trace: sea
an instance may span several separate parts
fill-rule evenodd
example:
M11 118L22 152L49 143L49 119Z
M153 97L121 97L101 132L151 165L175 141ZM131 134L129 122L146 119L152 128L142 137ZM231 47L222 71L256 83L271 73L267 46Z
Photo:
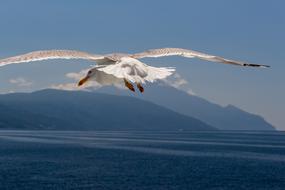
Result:
M210 131L206 132L180 131L155 132L105 131L33 131L1 130L0 135L0 190L24 189L28 190L55 189L88 189L157 190L186 190L213 189L217 190L230 189L243 190L260 189L269 190L276 189L285 190L285 132L239 131Z

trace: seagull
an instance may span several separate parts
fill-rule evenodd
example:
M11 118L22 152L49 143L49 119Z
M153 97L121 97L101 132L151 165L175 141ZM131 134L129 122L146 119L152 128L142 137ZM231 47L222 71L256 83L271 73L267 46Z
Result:
M36 51L16 56L3 59L0 60L0 66L12 64L39 61L51 59L81 59L96 62L96 65L89 69L85 77L78 82L79 87L91 79L96 81L100 84L112 84L118 82L123 82L128 89L135 92L134 84L136 85L138 90L143 94L144 90L143 84L147 82L151 83L165 78L174 73L175 69L174 67L156 67L150 66L140 61L139 59L146 58L155 58L167 56L180 56L188 58L196 58L208 61L247 67L263 67L261 68L270 67L267 65L253 64L224 58L219 56L211 55L192 50L179 48L163 48L159 49L153 49L138 53L133 54L115 53L102 55L96 54L91 54L86 52L71 50L46 50Z

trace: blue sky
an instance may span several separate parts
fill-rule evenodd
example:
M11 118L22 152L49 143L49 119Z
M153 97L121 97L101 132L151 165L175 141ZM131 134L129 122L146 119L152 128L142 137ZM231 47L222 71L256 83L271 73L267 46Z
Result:
M284 69L285 51L285 1L279 0L270 1L262 0L214 0L172 0L146 0L142 1L128 0L104 0L99 1L87 0L60 0L41 1L35 0L0 0L0 21L1 25L0 46L0 54L1 58L40 49L75 49L93 53L126 52L137 52L152 48L166 47L178 47L192 49L229 58L256 63L272 65L270 69L248 69L196 60L174 57L155 59L145 59L147 63L159 66L176 66L179 74L188 81L191 88L196 94L213 102L223 105L232 104L250 112L260 114L280 129L285 130L285 100ZM41 63L6 66L0 69L0 78L2 82L0 86L0 92L36 90L52 85L70 81L64 74L77 71L89 67L90 63L85 61L46 61Z

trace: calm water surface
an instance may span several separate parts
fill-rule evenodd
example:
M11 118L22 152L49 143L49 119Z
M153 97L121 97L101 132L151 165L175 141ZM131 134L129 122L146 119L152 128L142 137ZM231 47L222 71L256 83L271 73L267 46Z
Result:
M0 131L0 189L82 189L163 189L245 189L285 189L285 132L280 132L84 132L66 131L62 132L50 131Z

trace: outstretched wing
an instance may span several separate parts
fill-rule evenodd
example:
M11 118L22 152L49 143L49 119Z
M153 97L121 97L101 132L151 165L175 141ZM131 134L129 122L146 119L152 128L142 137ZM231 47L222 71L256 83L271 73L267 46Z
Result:
M83 59L93 61L104 59L104 56L102 55L90 54L85 52L70 50L45 50L41 51L36 51L21 55L7 58L3 59L0 60L0 66L3 66L16 63L20 63L38 61L52 59Z
M191 50L184 49L178 48L163 48L161 49L154 49L145 51L145 52L134 54L131 57L138 59L148 57L154 57L173 56L181 56L191 58L197 58L209 61L218 62L226 64L231 64L241 66L260 67L270 67L267 65L251 64L249 63L238 61L227 59L218 56L212 55L207 54Z

